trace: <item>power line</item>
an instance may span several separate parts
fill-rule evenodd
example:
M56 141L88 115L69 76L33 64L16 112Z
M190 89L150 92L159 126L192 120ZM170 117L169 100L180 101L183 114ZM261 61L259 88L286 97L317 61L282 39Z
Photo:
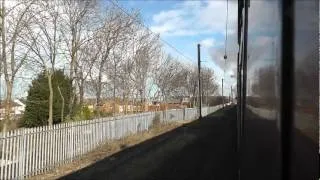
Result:
M227 4L226 17L226 28L225 43L225 56L227 56L227 45L228 31L228 0L227 0Z
M228 0L227 0L226 4L227 2L226 17L226 25L225 34L226 32L225 37L225 48L224 63L224 71L222 81L222 92L223 104L224 104L223 89L223 80L225 77L226 66L227 54L227 46L228 30Z
M138 20L129 13L127 11L112 0L109 0L111 3L127 15L133 19L141 25L143 26L149 31L154 34L157 34L155 33L147 26L142 22ZM189 57L188 57L185 55L175 47L165 40L161 38L160 37L159 35L159 39L164 43L173 49L179 54L185 58L189 60L193 63L194 63L192 59Z

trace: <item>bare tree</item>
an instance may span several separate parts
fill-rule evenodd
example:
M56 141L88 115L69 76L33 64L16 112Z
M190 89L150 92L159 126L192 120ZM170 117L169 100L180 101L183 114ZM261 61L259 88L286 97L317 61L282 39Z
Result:
M120 66L118 70L119 73L118 74L119 79L117 83L118 83L118 88L122 94L122 99L125 103L125 113L127 113L128 109L128 105L130 98L133 99L131 95L135 92L135 88L133 79L131 78L133 73L133 62L132 60L134 55L131 53L127 53L128 50L131 45L132 44L128 45L128 43L124 43L125 47L121 48L121 56L122 60Z
M40 68L45 70L48 81L49 95L49 113L48 124L51 125L53 124L53 94L52 79L54 72L55 67L57 63L57 59L59 54L60 46L61 48L62 37L59 33L59 23L60 19L59 12L59 5L54 2L48 1L38 1L34 12L38 15L33 17L33 26L29 28L28 35L31 40L24 43L31 49L34 60L29 62L34 65L38 65Z
M208 103L208 97L214 95L218 89L218 85L216 81L216 79L214 75L214 71L212 69L208 68L202 68L201 72L202 90L202 95L207 105Z
M185 83L184 78L186 78L184 69L183 65L176 60L169 54L168 55L164 54L163 53L163 57L162 61L156 69L155 71L154 78L155 83L157 86L164 101L165 103L169 97L173 95L182 87L182 83Z
M65 41L67 46L70 66L69 74L71 81L71 86L76 78L76 74L78 66L77 66L79 59L79 51L84 49L80 48L92 37L85 31L90 31L88 27L91 25L91 21L93 21L93 18L96 2L95 0L85 0L81 1L77 0L63 0L62 3L62 10L63 18L65 26L61 30ZM75 97L75 93L69 98L69 117L73 110L74 101Z
M155 35L150 32L143 29L141 31L137 31L137 35L134 37L138 37L134 40L134 55L131 62L132 72L130 77L131 79L134 83L136 92L135 92L137 97L140 96L141 100L145 100L146 96L147 88L147 79L151 79L151 75L152 69L154 62L159 54L160 47L159 40L159 36Z
M124 53L126 53L126 46L125 41L121 41L117 47L118 48L113 49L110 57L111 61L110 62L111 66L109 70L108 76L110 79L113 86L113 110L115 115L116 103L116 95L117 90L119 92L123 91L123 85L121 88L121 82L122 84L125 80L122 78L124 73L121 68L124 60Z
M97 47L93 40L88 40L85 44L81 46L79 51L77 55L78 61L77 59L75 71L76 81L79 91L79 105L82 106L84 101L85 88L86 82L87 82L89 77L92 72L91 71L95 62L97 61L100 51L99 47Z
M187 92L187 95L190 97L192 97L193 103L192 103L194 107L196 104L196 99L198 91L198 72L196 67L194 67L189 70L186 71L188 71L185 83L184 85Z
M33 17L30 11L31 7L34 3L34 1L25 1L15 2L5 3L8 1L2 0L1 3L0 10L1 20L0 24L1 38L1 63L4 67L0 71L1 74L3 69L3 71L6 87L5 118L4 122L3 131L7 131L7 124L11 118L10 114L11 110L11 103L13 90L13 86L15 79L16 75L21 68L25 63L29 53L29 49L23 46L22 41L23 41L22 34L24 34L30 21Z
M106 9L106 14L104 14L102 20L103 26L96 32L95 36L95 40L101 50L100 52L99 59L95 62L96 66L95 66L97 74L93 74L96 84L96 100L98 105L102 104L101 103L101 95L103 84L103 77L108 67L106 67L110 54L111 50L115 48L117 44L127 37L125 36L130 33L130 29L134 23L134 20L121 12L120 10L112 6Z

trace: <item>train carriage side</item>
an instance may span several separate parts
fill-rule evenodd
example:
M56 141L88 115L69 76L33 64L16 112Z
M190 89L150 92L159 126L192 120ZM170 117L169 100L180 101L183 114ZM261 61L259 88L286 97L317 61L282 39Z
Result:
M319 52L319 0L304 1L300 0L292 0L272 1L264 0L258 1L238 0L238 42L239 46L238 59L238 98L237 102L238 110L237 116L238 124L239 165L240 179L281 179L285 178L296 179L314 179L319 176Z

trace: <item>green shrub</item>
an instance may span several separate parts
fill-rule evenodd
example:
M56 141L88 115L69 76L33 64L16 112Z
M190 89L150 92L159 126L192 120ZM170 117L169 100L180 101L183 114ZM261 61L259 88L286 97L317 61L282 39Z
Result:
M95 109L93 113L96 118L101 117L108 117L113 116L113 113L111 112L106 112Z
M85 107L82 107L81 112L83 119L86 120L93 119L94 117L94 115L91 111L87 106L83 106Z
M48 124L49 110L49 96L48 79L45 71L40 73L36 79L32 81L32 83L29 89L27 98L25 111L24 115L22 119L22 125L25 127L33 127L40 126ZM53 124L60 123L62 120L61 114L62 100L58 88L59 85L63 98L64 96L64 118L69 114L69 100L71 96L73 91L73 87L71 86L70 79L66 76L62 70L58 70L54 72L52 77L53 97Z

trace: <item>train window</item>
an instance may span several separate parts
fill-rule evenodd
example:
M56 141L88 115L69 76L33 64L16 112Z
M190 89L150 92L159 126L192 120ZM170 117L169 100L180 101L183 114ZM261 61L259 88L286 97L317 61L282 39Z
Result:
M238 105L238 121L240 121L240 128L241 160L240 170L242 179L261 179L260 174L264 174L263 179L281 179L286 177L292 179L313 179L318 176L319 168L318 161L320 140L319 139L319 45L319 1L305 1L301 0L289 1L250 1L251 7L247 7L249 0L239 0L238 41L240 46L239 51L238 78L240 76L238 92L240 97Z
M318 67L319 58L319 0L307 1L295 0L294 17L294 86L294 114L292 136L292 148L291 165L292 179L314 179L319 173L318 151L319 135L319 116L318 112L319 108L318 100L319 90L319 65ZM309 167L307 168L300 168L302 167Z

